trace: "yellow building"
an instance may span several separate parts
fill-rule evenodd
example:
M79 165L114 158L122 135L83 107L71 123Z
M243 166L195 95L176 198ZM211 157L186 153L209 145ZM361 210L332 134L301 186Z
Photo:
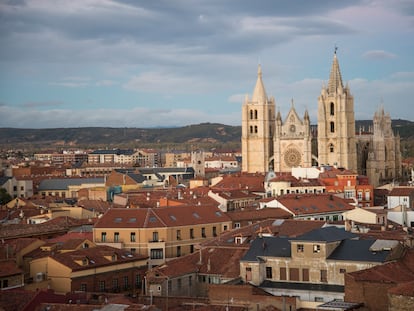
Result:
M96 247L79 249L75 251L52 254L46 257L35 259L30 262L30 273L35 283L42 284L54 290L58 293L67 293L73 291L110 292L131 292L135 293L141 289L143 279L147 266L147 256L132 254L126 250L122 250L106 246L98 246Z
M194 252L197 246L206 240L217 236L222 232L231 228L231 219L217 208L213 206L173 206L164 208L132 209L109 209L96 224L93 230L94 242L101 245L109 245L121 249L127 249L132 252L150 257L150 266L162 264L165 260Z

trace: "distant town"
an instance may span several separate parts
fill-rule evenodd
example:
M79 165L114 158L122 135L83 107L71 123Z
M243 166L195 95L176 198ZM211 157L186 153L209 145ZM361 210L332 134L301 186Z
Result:
M261 311L282 310L414 310L414 160L402 154L400 134L393 130L390 114L381 107L373 113L372 123L365 127L355 127L354 100L348 85L344 86L335 49L328 84L322 88L318 101L318 126L311 126L308 111L297 112L293 99L289 111L282 117L273 97L267 95L262 67L258 66L257 79L252 92L242 103L240 148L206 148L194 141L191 149L169 148L62 148L58 151L47 146L32 153L9 149L3 153L0 162L0 310L228 310L232 311L251 310Z

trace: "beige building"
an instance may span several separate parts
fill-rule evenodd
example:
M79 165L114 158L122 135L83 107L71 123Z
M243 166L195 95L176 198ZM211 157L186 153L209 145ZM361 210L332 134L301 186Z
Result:
M336 299L340 300L344 299L345 274L351 272L370 268L397 259L402 253L402 246L396 241L368 240L357 240L356 235L335 227L326 227L320 229L316 229L295 238L271 237L260 237L253 241L249 250L240 262L240 271L242 279L274 295L296 296L303 301L314 302L318 304Z
M106 292L137 292L142 286L143 277L147 267L147 257L131 253L125 250L121 250L106 246L96 246L98 247L84 248L68 252L57 253L35 259L30 262L30 274L38 288L45 286L59 293L66 293L75 291Z
M259 66L258 76L251 101L247 95L242 107L242 171L252 173L258 172L265 173L273 170L277 172L291 172L293 168L302 167L310 167L315 164L336 166L350 170L369 177L370 183L375 186L400 177L401 169L400 137L393 134L390 115L384 113L383 109L375 113L372 128L367 132L361 130L356 134L354 111L354 98L348 85L344 86L337 56L335 52L327 85L322 87L318 102L317 134L313 138L317 138L317 150L312 150L312 135L308 112L305 111L303 119L299 117L293 105L283 122L280 111L275 118L276 105L273 97L268 97L263 83L261 66Z
M231 219L217 208L214 206L198 206L172 206L164 208L126 209L117 208L108 210L93 228L94 242L100 245L108 245L120 249L127 249L133 253L141 254L150 257L149 262L149 266L158 265L164 263L167 259L177 257L194 252L197 246L208 239L218 236L222 232L231 228Z

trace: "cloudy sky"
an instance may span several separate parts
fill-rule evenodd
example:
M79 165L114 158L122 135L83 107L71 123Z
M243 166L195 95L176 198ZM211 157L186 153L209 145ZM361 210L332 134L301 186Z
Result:
M257 76L257 65L261 64L267 94L275 97L277 107L284 117L290 108L291 100L302 117L306 108L309 112L312 124L316 122L317 98L323 85L328 80L335 45L344 82L348 83L355 98L355 119L372 119L374 112L382 106L395 119L414 120L414 0L350 0L346 1L316 0L283 1L279 0L155 0L149 1L125 0L0 0L0 127L42 128L95 126L134 127L180 126L205 122L216 122L232 125L241 125L241 106L247 93L251 97Z

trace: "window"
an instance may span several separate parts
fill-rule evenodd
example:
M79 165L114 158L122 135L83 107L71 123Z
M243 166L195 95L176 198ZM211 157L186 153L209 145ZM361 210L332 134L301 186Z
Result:
M167 281L168 291L169 292L173 291L172 290L172 281L168 279Z
M201 229L201 235L204 239L206 236L206 232L204 227L202 228Z
M181 240L181 230L177 230L176 233L176 238L177 240Z
M142 284L142 281L140 273L139 275L138 273L135 277L135 284L136 288L140 288Z
M258 111L257 110L253 111L255 112L255 119L258 119Z
M115 232L114 235L114 242L119 242L119 232Z
M335 109L334 104L332 101L330 104L330 115L333 116L334 114L334 109L335 111L334 107Z
M99 281L99 291L104 292L106 288L105 287L105 281Z
M330 132L333 133L335 132L335 127L334 122L330 122Z
M228 228L228 226L226 225L225 226L224 224L223 229L225 232Z
M132 248L130 249L131 253L135 254L136 252L136 248Z
M316 302L323 302L324 300L324 298L322 297L315 297L314 300Z
M180 257L181 255L181 246L177 246L176 253L177 251L177 257Z
M307 282L309 281L309 269L305 268L303 269L302 270L302 281Z
M240 223L234 223L234 228L236 228L237 229L241 227Z
M266 278L271 279L272 277L272 267L266 267Z
M346 273L346 269L344 268L340 268L339 271L339 273L343 274Z
M253 133L253 126L250 126L250 133Z
M158 232L153 232L153 239L151 239L155 242L157 242L159 239Z
M251 281L252 279L252 271L251 267L246 267L246 281Z
M314 244L313 247L313 253L319 253L321 249L320 245L318 244Z
M192 276L189 276L188 279L188 284L190 288L192 285Z
M177 289L180 290L181 290L182 284L182 282L180 278L178 279L177 280Z
M300 253L304 252L304 245L302 244L297 244L297 252Z
M135 232L131 232L130 235L130 242L136 242L136 236Z
M299 281L299 269L297 268L289 268L289 277L290 281Z
M190 253L193 253L194 251L194 245L190 245Z
M215 226L213 227L212 228L212 234L215 238L217 235L217 231Z
M320 272L321 282L327 283L325 282L329 281L327 279L327 270L320 270Z
M112 280L112 284L113 290L117 290L119 287L118 279L117 278Z
M286 268L282 267L280 269L280 280L285 280L287 279L286 272Z
M194 230L192 227L190 230L190 238L193 239L194 239Z
M7 288L8 286L8 279L4 279L2 284L2 288Z
M360 200L364 199L363 198L363 194L362 191L358 191L357 195L357 199Z
M87 284L83 283L80 285L80 291L86 292L87 290Z
M101 235L101 242L105 242L106 240L106 232L102 232Z
M151 252L150 253L151 259L163 259L163 249L151 249Z
M334 151L334 146L335 145L331 144L329 146L329 150L332 154Z
M258 126L254 126L254 132L257 133L258 133Z
M123 281L124 279L124 289L128 289L129 287L129 281L128 276L124 276Z

